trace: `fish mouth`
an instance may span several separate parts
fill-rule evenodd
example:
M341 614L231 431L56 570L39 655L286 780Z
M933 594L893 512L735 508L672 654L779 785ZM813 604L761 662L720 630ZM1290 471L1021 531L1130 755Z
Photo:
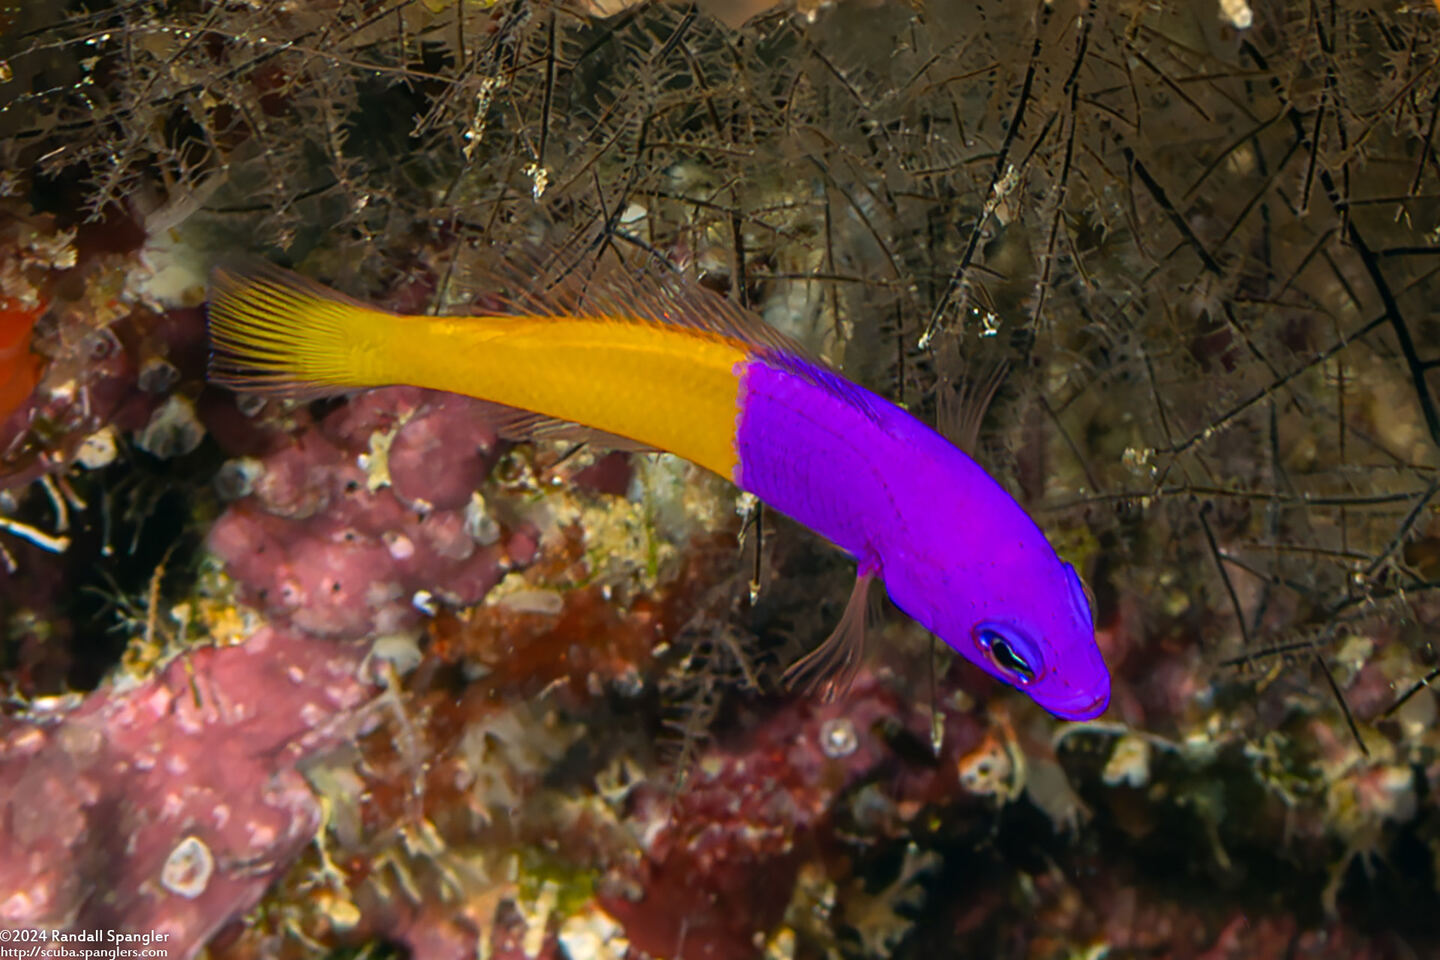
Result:
M1073 721L1084 721L1093 719L1101 715L1108 708L1111 692L1107 689L1096 695L1086 695L1050 705L1051 712L1065 719Z

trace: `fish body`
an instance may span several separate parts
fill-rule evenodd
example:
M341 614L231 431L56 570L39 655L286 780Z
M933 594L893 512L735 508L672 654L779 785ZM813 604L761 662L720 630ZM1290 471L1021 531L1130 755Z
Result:
M727 478L856 557L860 575L846 617L856 638L863 632L863 594L871 578L881 578L894 603L975 664L1070 720L1094 717L1109 703L1109 677L1095 644L1090 609L1081 582L1019 505L965 453L907 412L822 365L751 316L708 293L645 281L613 284L579 304L573 298L517 299L500 316L404 317L351 301L295 277L220 275L211 302L212 380L238 389L310 393L399 384L451 391L576 423L682 456Z

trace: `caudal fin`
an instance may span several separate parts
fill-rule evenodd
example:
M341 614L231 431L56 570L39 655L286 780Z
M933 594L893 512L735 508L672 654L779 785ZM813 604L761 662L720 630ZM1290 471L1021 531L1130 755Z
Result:
M237 273L221 268L213 273L208 313L211 347L207 378L213 383L243 392L303 398L329 395L377 384L367 359L397 317L353 301L319 285L273 267L250 273Z

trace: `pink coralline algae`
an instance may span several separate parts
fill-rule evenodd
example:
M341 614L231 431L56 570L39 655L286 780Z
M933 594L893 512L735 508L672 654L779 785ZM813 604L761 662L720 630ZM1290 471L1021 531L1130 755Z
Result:
M498 442L480 403L406 387L371 391L313 424L297 411L294 431L249 434L232 415L218 438L237 452L261 452L246 464L235 467L249 491L226 510L208 535L210 548L264 613L317 635L352 638L416 628L432 600L463 607L481 600L511 562L502 544L467 525L467 507L498 455Z
M802 863L831 852L836 804L879 769L888 772L881 794L871 802L886 813L865 826L880 833L900 829L931 802L963 795L954 775L956 759L980 739L980 727L971 716L950 717L944 753L932 764L901 764L886 736L909 735L919 744L926 735L920 713L903 708L888 687L864 671L845 700L830 705L809 701L792 702L741 741L699 757L693 777L673 799L658 786L639 790L633 802L637 822L654 822L638 864L613 870L601 905L620 921L631 944L648 955L730 960L754 956L785 915Z
M296 767L304 758L355 735L356 709L371 698L374 688L362 674L363 648L313 639L294 631L263 628L238 647L199 649L172 661L152 678L127 691L113 687L93 694L72 711L7 720L0 736L0 841L0 922L9 927L92 929L167 933L170 957L190 956L218 930L247 911L296 854L312 841L321 818L317 802Z
M1258 904L1252 909L1240 910L1167 896L1161 891L1123 879L1123 873L1096 870L1083 885L1052 875L1037 876L1025 950L1031 958L1064 955L1078 943L1104 944L1114 954L1155 957L1169 960L1395 960L1412 955L1396 936L1365 937L1347 924L1332 921L1307 931L1293 915Z

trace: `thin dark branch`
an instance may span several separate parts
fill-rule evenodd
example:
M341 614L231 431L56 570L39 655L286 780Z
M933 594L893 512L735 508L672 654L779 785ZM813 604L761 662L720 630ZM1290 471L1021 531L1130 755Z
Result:
M1213 502L1207 501L1199 511L1199 518L1215 564L1232 605L1233 611L1241 631L1243 645L1248 649L1250 645L1250 637L1248 628L1239 599L1224 563L1224 554L1220 551L1212 528L1209 522L1208 515L1213 508Z

